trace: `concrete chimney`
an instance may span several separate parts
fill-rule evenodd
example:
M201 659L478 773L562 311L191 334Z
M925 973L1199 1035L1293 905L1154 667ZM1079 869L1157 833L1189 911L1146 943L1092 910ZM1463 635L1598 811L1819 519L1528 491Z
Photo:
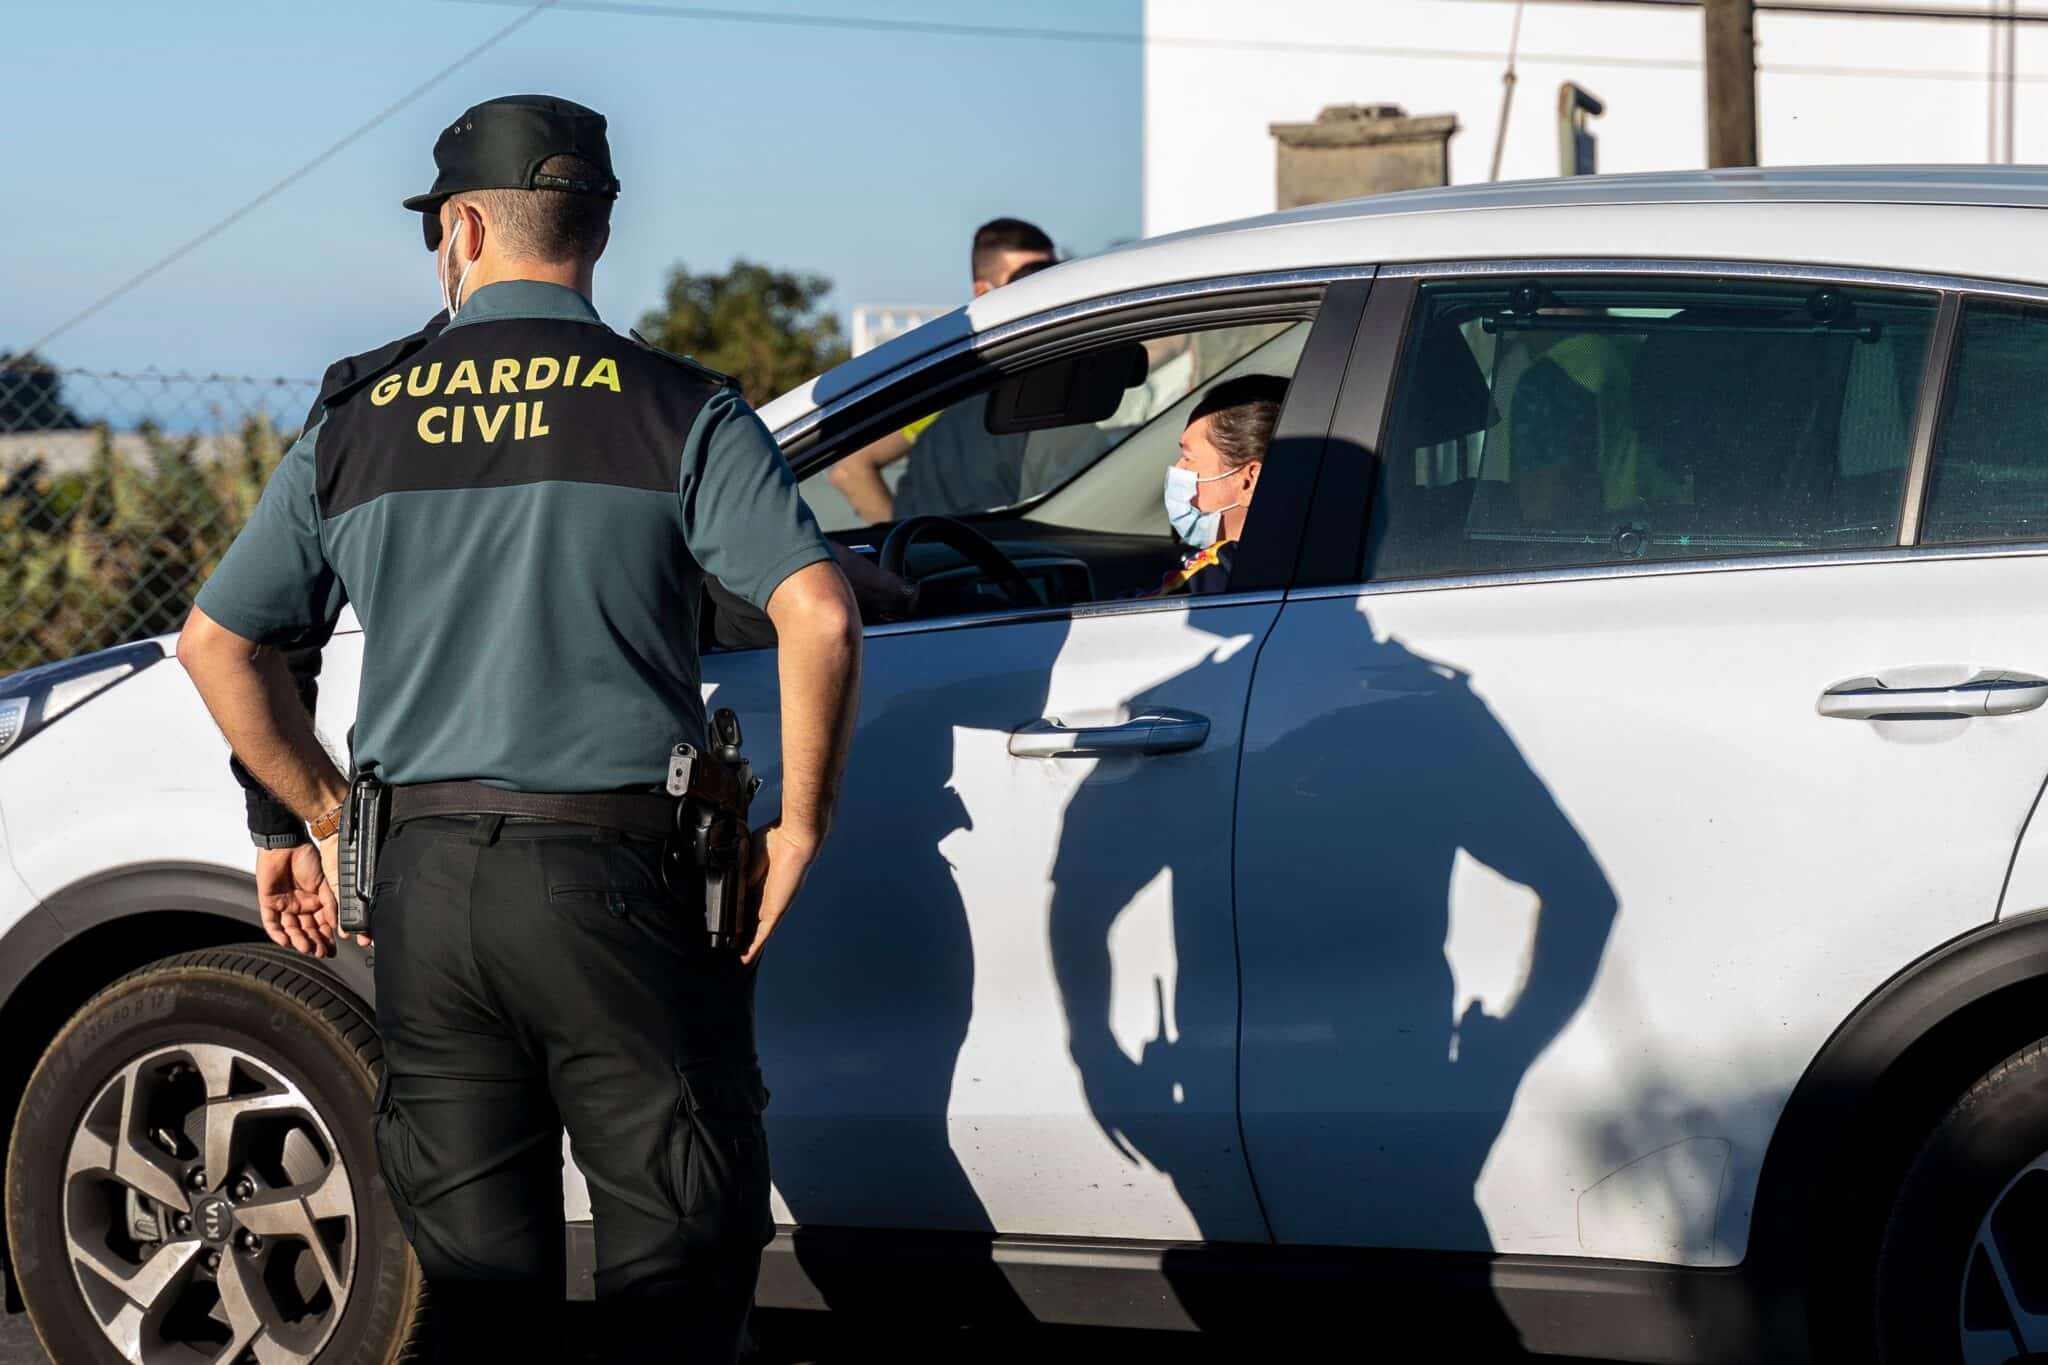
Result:
M1459 130L1455 115L1409 116L1398 104L1328 106L1310 123L1275 123L1268 128L1278 144L1276 199L1279 210L1397 190L1441 186L1448 183L1448 140Z

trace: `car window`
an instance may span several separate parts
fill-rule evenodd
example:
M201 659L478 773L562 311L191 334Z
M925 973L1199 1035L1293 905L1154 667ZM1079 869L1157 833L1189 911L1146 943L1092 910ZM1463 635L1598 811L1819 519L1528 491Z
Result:
M1178 458L1181 432L1200 399L1218 384L1250 374L1293 378L1312 324L1303 321L1274 328L1232 329L1266 335L1234 359L1205 370L1198 383L1123 438L1115 448L1115 457L1099 460L1037 502L1024 515L1026 519L1071 528L1114 534L1161 534L1166 525L1161 497L1161 471ZM1219 359L1234 350L1217 349Z
M1945 392L1944 413L1935 441L1921 543L1954 543L2048 538L2048 405L2041 386L2048 369L2048 308L1974 298L1965 303Z
M1937 303L1933 294L1770 281L1556 277L1423 284L1403 347L1369 540L1369 575L1380 578L1895 544L1919 382Z
M1281 321L1183 332L1145 340L1148 364L1144 381L1128 389L1118 410L1100 422L1026 433L991 434L985 422L990 393L983 390L908 424L868 447L889 502L883 508L853 496L846 470L821 469L803 480L802 490L825 531L845 530L925 514L970 517L1027 505L1065 488L1121 451L1118 462L1159 467L1128 471L1133 482L1156 484L1176 455L1179 432L1200 393L1223 378L1253 371L1290 377L1309 323ZM1165 535L1168 530L1155 486L1141 505L1118 500L1114 517L1104 517L1102 502L1083 510L1079 498L1067 504L1082 512L1075 524L1091 530Z

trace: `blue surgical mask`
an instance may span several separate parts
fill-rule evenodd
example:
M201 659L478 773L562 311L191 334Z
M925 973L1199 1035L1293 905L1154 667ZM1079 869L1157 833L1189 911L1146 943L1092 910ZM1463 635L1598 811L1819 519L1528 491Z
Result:
M1232 477L1234 470L1206 478L1198 477L1193 471L1174 464L1165 471L1164 504L1171 527L1183 542L1196 549L1206 549L1219 539L1223 514L1243 504L1234 503L1222 508L1206 511L1195 508L1194 501L1200 484Z

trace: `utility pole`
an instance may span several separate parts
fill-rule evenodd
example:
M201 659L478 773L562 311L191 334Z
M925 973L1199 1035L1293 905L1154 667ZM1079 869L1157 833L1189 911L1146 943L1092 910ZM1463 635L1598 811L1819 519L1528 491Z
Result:
M1704 54L1708 165L1713 167L1757 165L1758 160L1756 120L1754 0L1704 0Z

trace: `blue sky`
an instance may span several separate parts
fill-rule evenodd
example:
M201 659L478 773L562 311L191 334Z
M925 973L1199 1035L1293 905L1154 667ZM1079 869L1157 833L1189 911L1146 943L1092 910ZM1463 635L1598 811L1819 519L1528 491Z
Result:
M416 223L396 202L432 182L432 139L460 108L497 94L540 91L566 95L606 112L623 193L596 288L599 310L622 328L657 300L670 264L717 270L738 255L832 277L835 303L955 303L967 294L967 238L975 224L1003 212L1038 220L1070 254L1088 254L1140 231L1141 60L1137 44L971 39L558 10L547 12L263 208L45 348L56 363L91 368L316 376L328 360L409 330L438 308L437 286ZM0 349L24 344L298 165L518 15L518 8L444 0L166 4L158 0L69 0L10 9L0 71L0 115L16 133L0 254ZM744 10L996 23L1138 33L1140 0L1036 0L1028 7L961 0L724 0Z

